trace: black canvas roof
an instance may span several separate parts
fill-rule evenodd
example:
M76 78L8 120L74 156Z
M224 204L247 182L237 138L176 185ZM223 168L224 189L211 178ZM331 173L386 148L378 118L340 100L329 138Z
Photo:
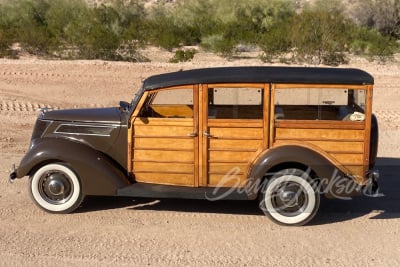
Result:
M366 72L358 69L332 68L300 67L218 67L216 68L209 68L188 70L168 73L152 76L145 80L143 86L143 90L150 90L158 88L190 84L213 83L298 83L321 84L374 84L373 77Z

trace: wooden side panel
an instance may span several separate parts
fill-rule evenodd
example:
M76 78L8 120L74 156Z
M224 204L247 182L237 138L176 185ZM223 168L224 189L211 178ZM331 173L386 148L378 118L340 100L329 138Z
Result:
M346 169L353 175L364 177L364 160L365 144L364 140L365 130L343 129L336 129L331 125L330 129L320 129L316 128L317 122L312 129L300 127L301 128L290 128L286 126L283 128L275 128L274 142L272 146L275 146L300 142L305 145L309 145L312 150L315 146L319 148L341 164Z
M195 186L196 174L196 143L198 140L198 136L190 136L194 131L194 120L187 118L147 118L135 120L133 127L133 150L132 167L135 180L140 182L186 186Z
M207 143L207 169L207 185L211 187L217 186L226 187L242 187L245 183L249 165L262 149L264 145L264 126L262 120L246 120L250 123L243 121L238 121L234 119L230 120L221 120L209 119L208 129L212 138L205 138Z

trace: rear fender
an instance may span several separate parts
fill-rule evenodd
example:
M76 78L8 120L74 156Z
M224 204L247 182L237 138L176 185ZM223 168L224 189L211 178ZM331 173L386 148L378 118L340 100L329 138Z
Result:
M246 187L249 199L255 199L257 196L262 185L264 178L268 172L277 171L276 166L285 166L286 163L288 168L293 168L293 166L300 165L305 166L306 170L313 173L320 181L319 190L329 198L346 197L359 194L359 187L349 175L345 174L330 161L322 155L308 148L294 145L284 145L267 150L261 154L252 166L249 172L249 178Z
M79 177L82 185L84 195L116 195L118 189L123 187L129 184L127 176L119 165L102 153L84 144L66 139L60 138L42 138L35 141L30 149L23 158L16 172L16 177L20 178L27 175L31 175L40 167L51 162L63 162L71 166Z

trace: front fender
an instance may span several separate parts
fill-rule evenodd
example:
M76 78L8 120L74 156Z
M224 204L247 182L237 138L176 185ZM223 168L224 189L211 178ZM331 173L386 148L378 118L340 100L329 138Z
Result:
M328 198L347 197L359 194L359 187L351 178L328 159L317 152L305 147L294 145L283 145L264 151L258 158L252 166L249 172L249 181L246 186L252 190L248 190L249 199L256 199L258 191L253 188L259 188L262 183L263 179L268 172L273 171L275 167L283 164L286 168L291 168L291 164L300 164L307 167L321 180L320 189Z
M84 144L66 139L60 138L42 138L35 141L30 149L23 158L18 168L15 172L17 178L21 178L27 175L32 175L37 168L47 163L56 161L68 163L78 175L82 185L84 195L116 195L117 189L124 187L129 183L127 176L115 162L102 153Z

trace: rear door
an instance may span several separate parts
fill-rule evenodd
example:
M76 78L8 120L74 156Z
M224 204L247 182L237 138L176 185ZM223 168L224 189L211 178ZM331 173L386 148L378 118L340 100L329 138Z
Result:
M264 123L264 119L268 119L268 109L264 109L264 103L269 103L268 99L269 95L269 88L262 84L208 84L201 86L200 97L201 97L200 110L201 118L199 127L200 145L201 154L199 158L200 172L201 176L199 182L200 186L217 187L244 187L247 176L247 173L250 165L261 151L267 148L268 136L268 125Z

